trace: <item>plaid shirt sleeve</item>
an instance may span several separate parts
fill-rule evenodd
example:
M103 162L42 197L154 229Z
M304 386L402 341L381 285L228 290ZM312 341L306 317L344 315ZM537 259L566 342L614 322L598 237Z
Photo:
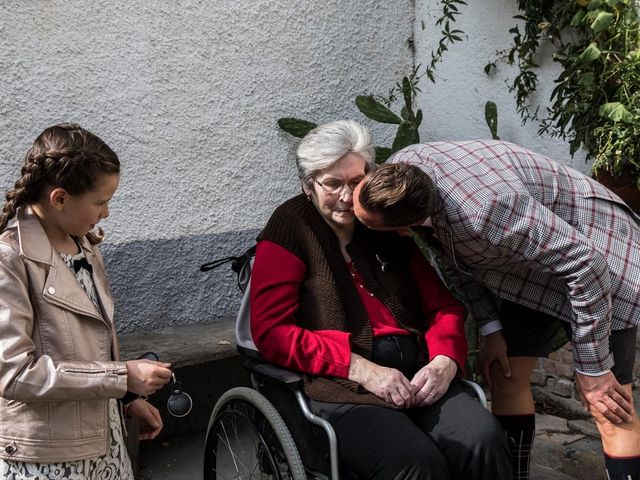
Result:
M531 270L545 273L560 279L566 284L568 298L575 314L572 339L575 367L582 372L596 374L610 369L613 365L613 359L608 345L612 318L610 277L606 260L596 249L590 240L543 206L529 195L512 193L496 197L488 202L471 217L471 228L467 230L468 238L483 255L480 268L490 269L494 266L503 269L510 264L518 264Z

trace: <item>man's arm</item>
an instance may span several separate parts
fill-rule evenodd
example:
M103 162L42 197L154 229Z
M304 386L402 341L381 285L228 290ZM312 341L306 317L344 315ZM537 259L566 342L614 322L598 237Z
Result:
M631 405L622 388L610 372L613 360L609 345L609 338L612 319L611 288L609 269L606 260L589 239L559 217L528 195L510 194L499 197L479 210L472 225L475 238L487 258L481 267L518 265L531 271L544 273L560 280L566 285L568 299L574 314L572 325L572 341L575 367L578 372L577 383L584 400L614 422L625 420L632 411Z
M473 240L487 257L479 268L488 269L495 267L502 270L511 265L552 276L566 285L567 296L574 314L572 341L576 368L585 373L594 375L605 372L613 366L608 340L611 323L611 288L608 266L605 259L588 238L528 195L511 194L498 197L481 209L472 223Z

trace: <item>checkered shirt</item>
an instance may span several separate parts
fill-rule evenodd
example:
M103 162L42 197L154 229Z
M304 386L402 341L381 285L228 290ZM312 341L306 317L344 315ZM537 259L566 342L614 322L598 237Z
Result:
M575 367L583 373L598 374L614 366L608 340L611 329L624 329L640 324L640 221L617 196L595 181L572 169L510 143L497 141L470 141L466 142L440 142L410 146L395 154L390 161L411 163L419 167L433 179L438 193L437 210L431 218L435 233L455 273L452 287L460 293L473 316L481 326L498 320L497 307L499 299L507 299L572 323Z

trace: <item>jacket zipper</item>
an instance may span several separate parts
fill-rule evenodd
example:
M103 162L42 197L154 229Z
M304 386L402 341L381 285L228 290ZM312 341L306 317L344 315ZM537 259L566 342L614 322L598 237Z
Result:
M63 373L69 373L92 374L101 374L110 373L118 375L123 375L127 373L121 369L104 369L98 370L94 369L72 368L62 368L61 371Z

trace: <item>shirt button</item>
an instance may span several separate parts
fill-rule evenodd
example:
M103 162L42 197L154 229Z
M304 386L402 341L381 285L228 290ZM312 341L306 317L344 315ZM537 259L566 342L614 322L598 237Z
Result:
M47 291L48 291L48 293L53 295L54 293L55 295L56 291L54 287L49 287Z
M15 445L11 444L10 444L5 447L5 452L10 455L12 455L14 452L15 454L16 449Z

